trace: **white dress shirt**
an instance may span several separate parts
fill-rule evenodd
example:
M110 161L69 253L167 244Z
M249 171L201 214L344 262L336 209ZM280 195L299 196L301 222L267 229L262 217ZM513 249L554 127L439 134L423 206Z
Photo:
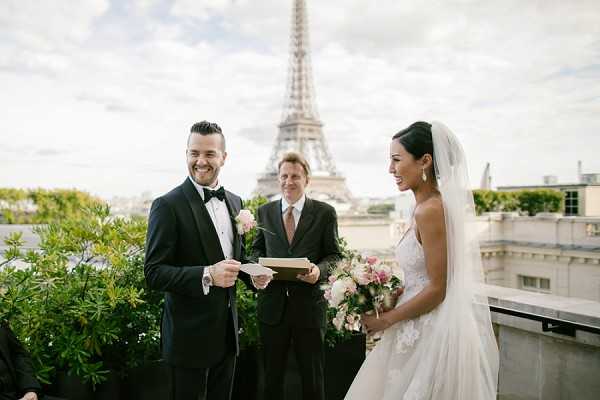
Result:
M306 195L303 194L300 199L293 204L290 204L293 208L292 212L294 219L296 229L297 228L306 199ZM284 197L281 197L281 211L284 215L290 205Z
M233 244L234 234L230 215L225 202L213 197L205 205L217 233L223 253L226 259L233 259ZM218 190L222 185L218 184L213 188L197 184L190 176L190 180L196 188L202 199L204 202L204 188L211 190ZM203 283L203 288L204 294L209 294L209 286ZM204 276L208 275L209 273L208 267L204 267Z

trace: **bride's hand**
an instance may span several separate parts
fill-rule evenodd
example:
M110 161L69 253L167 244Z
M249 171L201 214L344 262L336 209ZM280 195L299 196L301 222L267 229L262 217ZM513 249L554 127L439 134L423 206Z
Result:
M380 313L384 312L389 311L395 308L399 297L403 294L405 288L401 287L399 288L398 288L392 292L386 295L386 299L385 297L381 308L379 309Z
M371 315L363 314L361 317L362 322L368 334L371 335L377 332L382 331L386 329L391 326L390 322L386 317L386 313L379 314L379 318L375 315Z

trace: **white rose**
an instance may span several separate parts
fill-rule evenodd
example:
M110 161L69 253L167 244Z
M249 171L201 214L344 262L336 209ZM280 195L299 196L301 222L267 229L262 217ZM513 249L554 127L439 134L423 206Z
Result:
M346 284L345 279L338 279L332 284L331 289L331 298L330 303L333 307L337 307L340 303L344 299L347 288Z
M340 309L335 316L332 321L337 330L341 330L343 325L345 321L346 314L344 309Z
M363 265L359 265L352 269L351 274L354 280L360 285L367 285L370 281L369 277Z
M405 277L404 274L404 270L398 266L392 268L392 272L393 276L397 277L402 283L403 286L405 281L404 282Z

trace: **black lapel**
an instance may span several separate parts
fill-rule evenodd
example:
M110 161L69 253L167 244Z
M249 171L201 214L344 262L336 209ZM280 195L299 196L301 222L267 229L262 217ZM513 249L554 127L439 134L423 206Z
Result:
M305 203L302 211L298 225L295 231L290 249L297 245L299 241L303 238L306 232L311 225L313 221L314 217L313 208L314 203L310 198L306 197Z
M274 227L276 236L280 238L287 248L290 246L287 239L287 235L285 231L283 219L282 206L281 200L277 200L277 201L273 203L273 207L271 207L271 217L274 222Z
M234 218L239 214L240 210L233 194L228 191L225 191L225 202L228 210L233 231L233 240L234 260L240 260L241 256L241 237L237 229L237 224Z
M224 259L224 256L216 230L204 203L202 198L193 184L188 178L181 186L184 194L188 202L193 214L195 223L199 233L199 238L209 263L213 264Z

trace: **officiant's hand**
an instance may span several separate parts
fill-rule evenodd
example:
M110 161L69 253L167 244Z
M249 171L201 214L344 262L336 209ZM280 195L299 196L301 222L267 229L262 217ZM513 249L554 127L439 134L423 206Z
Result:
M272 275L259 275L257 276L252 276L251 278L254 285L257 289L264 289L266 288L273 277Z
M366 330L369 335L371 335L377 332L382 331L390 327L392 325L386 317L386 313L380 313L378 318L375 314L366 315L368 314L361 314L361 321Z
M297 279L310 284L315 284L318 280L320 275L320 271L318 267L314 264L311 264L311 270L306 274L299 274L297 275Z
M240 268L241 263L239 261L231 259L226 259L215 264L211 266L209 271L211 275L213 282L213 286L218 286L224 288L230 287L234 285L238 275Z

